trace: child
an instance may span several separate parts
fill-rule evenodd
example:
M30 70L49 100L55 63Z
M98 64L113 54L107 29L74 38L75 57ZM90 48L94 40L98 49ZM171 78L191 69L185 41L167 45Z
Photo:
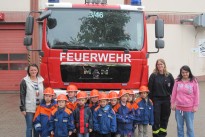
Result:
M49 125L49 120L52 110L54 110L56 107L56 101L53 99L54 91L52 88L49 87L45 89L43 93L44 94L44 98L41 102L39 106L38 106L33 120L34 122L34 127L37 132L39 132L41 137L48 137L50 134L49 129L48 131Z
M77 86L70 84L72 85L68 85L67 90L68 96L67 94L68 101L66 105L67 107L68 108L72 111L74 111L77 106L76 97L76 93L77 95L78 90Z
M94 130L98 132L98 136L97 134L96 137L111 137L111 132L116 132L117 125L116 124L116 117L115 113L112 109L110 105L108 105L108 99L109 99L106 93L105 94L104 92L100 94L99 99L100 106L97 107L94 112L93 116Z
M133 103L135 99L135 95L133 91L134 90L127 90L128 94L129 94L128 98L128 102L131 104L133 104Z
M71 135L73 130L74 130L74 120L72 112L67 108L66 107L67 98L66 95L62 94L59 94L57 98L58 108L54 109L52 112L52 114L49 123L50 123L50 127L49 130L51 133L51 135L54 135L56 137L67 137Z
M90 102L89 106L92 112L93 115L93 113L95 109L95 108L99 106L98 100L99 96L99 91L95 89L93 89L90 93ZM97 133L94 131L93 130L90 134L90 137L96 137Z
M113 109L114 107L118 102L118 93L114 91L110 91L109 95L108 95L110 100L110 104L112 107Z
M184 137L184 124L185 122L186 126L187 137L194 137L194 117L195 113L198 109L199 105L199 100L200 96L199 95L200 93L198 83L196 78L192 73L190 67L186 65L185 65L180 68L180 72L176 80L175 81L174 87L172 92L171 101L171 109L175 111L175 117L177 124L177 136L180 137Z
M133 133L133 126L134 112L130 103L126 101L128 100L128 94L126 90L125 89L121 89L119 93L120 102L114 107L115 113L116 111L117 123L117 133L116 137L131 137Z
M139 90L139 93L140 97L136 99L134 103L133 102L133 106L135 113L135 118L134 125L137 126L138 124L138 136L137 133L137 129L135 129L134 135L140 137L148 137L148 124L152 125L154 124L153 109L153 105L152 101L148 98L148 93L149 91L147 86L141 86Z
M86 105L87 100L87 96L88 97L86 92L82 91L80 91L77 95L77 100L78 104L77 107L73 113L76 127L77 131L78 137L89 137L89 132L92 132L93 126L92 114L91 110L88 105L87 103Z
M118 93L114 91L110 91L110 93L108 95L110 100L110 104L113 109L117 104L118 102ZM111 135L111 137L115 137L116 135L116 133L112 132Z
M95 109L97 107L98 107L99 104L98 103L99 91L95 89L93 89L90 93L90 102L89 106L91 109L93 113Z

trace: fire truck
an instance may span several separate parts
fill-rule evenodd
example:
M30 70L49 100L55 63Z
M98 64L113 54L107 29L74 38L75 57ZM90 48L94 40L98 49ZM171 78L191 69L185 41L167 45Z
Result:
M36 12L30 12L30 13L26 20L24 44L30 52L39 52L39 56L41 57L40 68L40 73L45 80L44 82L45 86L54 88L56 92L64 91L69 84L74 84L81 90L88 91L95 89L106 91L112 90L131 89L136 92L141 85L148 85L148 58L150 53L157 53L159 49L164 48L164 42L162 38L164 37L164 24L163 20L156 17L155 24L155 42L156 52L148 52L148 48L146 22L148 18L156 15L145 15L144 8L138 0L131 0L131 5L108 5L105 0L85 0L85 4L57 3L47 3L45 10ZM31 49L34 24L34 20L38 22L38 26L40 41L39 39L38 49ZM40 14L35 20L32 14Z

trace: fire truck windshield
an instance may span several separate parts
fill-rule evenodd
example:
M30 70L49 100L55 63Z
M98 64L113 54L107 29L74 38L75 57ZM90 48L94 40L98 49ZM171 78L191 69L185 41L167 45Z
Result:
M95 50L141 50L143 46L144 36L144 29L143 12L137 11L114 10L102 9L76 9L72 8L70 9L62 8L64 9L56 8L52 8L52 12L51 16L47 19L47 43L50 48L55 49L72 49Z

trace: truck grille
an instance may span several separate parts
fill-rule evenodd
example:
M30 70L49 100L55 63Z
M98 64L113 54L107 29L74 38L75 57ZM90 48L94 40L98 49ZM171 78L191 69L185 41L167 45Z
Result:
M130 77L131 65L128 63L123 63L119 64L115 63L84 63L66 62L62 62L60 66L62 79L63 82L75 82L94 83L126 83L128 82Z

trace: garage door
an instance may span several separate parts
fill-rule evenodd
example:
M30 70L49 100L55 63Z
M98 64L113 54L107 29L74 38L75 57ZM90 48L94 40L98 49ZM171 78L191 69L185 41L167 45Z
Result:
M4 91L9 92L7 91L12 91L19 90L19 84L21 80L26 74L26 66L28 65L27 58L27 51L23 45L24 31L24 23L20 23L22 24L0 24L0 92Z

